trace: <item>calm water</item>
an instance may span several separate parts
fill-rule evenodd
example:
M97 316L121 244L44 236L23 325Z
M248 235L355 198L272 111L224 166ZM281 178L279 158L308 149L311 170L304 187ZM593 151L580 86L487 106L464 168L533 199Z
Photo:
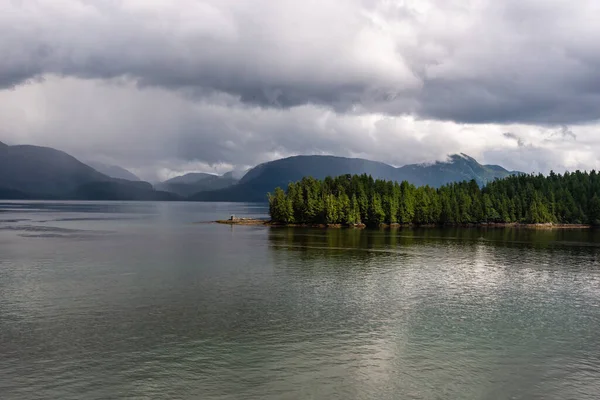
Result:
M234 214L260 216L267 210L258 206L228 204L140 203L0 203L0 399L111 399L115 398L270 399L600 399L600 233L584 231L469 230L411 230L391 231L319 230L230 226L202 223Z

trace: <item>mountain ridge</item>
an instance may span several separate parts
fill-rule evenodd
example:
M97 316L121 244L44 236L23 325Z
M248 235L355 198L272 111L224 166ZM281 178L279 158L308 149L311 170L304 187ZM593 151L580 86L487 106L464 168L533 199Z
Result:
M221 190L203 192L192 195L189 199L200 201L266 201L266 192L272 192L277 186L285 188L289 182L297 181L308 175L321 180L327 176L337 176L347 174L368 174L377 179L393 180L398 181L406 180L418 186L426 185L437 187L451 182L475 179L480 186L494 179L504 177L519 172L509 171L499 166L489 166L480 164L473 158L465 154L454 154L448 156L448 161L438 161L428 164L409 164L399 167L395 167L381 162L358 158L341 157L326 155L299 155L260 164L252 169L242 178L238 184Z
M14 146L0 146L0 197L14 199L20 198L29 199L95 200L95 193L102 193L102 199L111 200L152 200L165 198L174 199L180 199L177 195L171 193L167 195L155 191L149 183L141 181L136 182L120 179L112 178L97 171L93 168L65 152L48 147L28 145L18 145Z
M233 173L229 172L222 175L217 175L206 173L189 173L175 177L155 185L155 189L172 192L184 197L192 195L199 192L219 190L235 185L238 181L238 179L234 178Z
M166 180L161 183L166 184L181 184L179 183L189 184L197 182L197 181L216 176L218 175L200 172L191 172L185 174L174 177Z
M99 172L110 177L118 179L122 179L132 181L143 181L141 179L130 171L124 168L117 165L111 165L93 161L84 163L90 166Z
M339 157L328 155L299 155L260 164L250 170L238 181L233 172L219 175L204 173L191 173L170 179L154 186L147 182L115 178L102 173L65 152L48 147L25 145L8 146L0 141L0 198L104 200L172 200L265 202L267 193L278 187L286 188L288 183L300 180L307 175L321 180L327 176L354 175L368 174L377 179L400 181L405 180L418 186L428 185L436 188L450 182L475 180L480 186L497 178L502 178L519 172L509 171L498 165L483 165L464 153L449 155L447 161L437 161L433 163L413 164L396 167L381 162L358 158Z

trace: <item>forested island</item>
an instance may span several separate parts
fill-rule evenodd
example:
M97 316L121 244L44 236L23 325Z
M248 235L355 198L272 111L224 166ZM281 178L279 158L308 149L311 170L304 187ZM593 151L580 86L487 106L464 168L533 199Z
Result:
M361 226L377 227L384 224L421 225L526 224L600 225L600 176L596 171L586 172L578 171L562 175L551 172L548 176L521 174L495 180L481 188L474 180L448 184L436 189L429 186L416 187L406 181L400 182L377 180L367 175L344 175L334 178L328 177L323 180L306 177L300 181L289 184L286 191L280 188L268 194L271 222L277 224Z

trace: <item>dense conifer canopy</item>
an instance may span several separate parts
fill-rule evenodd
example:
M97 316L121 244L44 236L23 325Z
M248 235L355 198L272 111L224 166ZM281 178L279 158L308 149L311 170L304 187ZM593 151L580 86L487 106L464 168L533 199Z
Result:
M369 226L378 226L382 224L431 224L446 225L488 223L548 223L600 225L600 176L595 172L577 172L562 175L551 172L549 176L521 174L494 181L482 188L474 181L448 184L437 189L427 186L416 187L405 181L401 183L374 179L367 175L344 175L334 178L328 177L323 180L306 177L299 181L288 185L287 192L278 187L269 197L270 214L273 221L289 224L337 224L352 225L364 223Z

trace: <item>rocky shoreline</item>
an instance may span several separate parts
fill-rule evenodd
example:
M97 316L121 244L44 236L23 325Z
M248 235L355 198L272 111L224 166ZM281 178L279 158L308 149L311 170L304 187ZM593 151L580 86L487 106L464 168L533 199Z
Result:
M591 229L592 225L582 224L559 224L547 223L533 224L511 223L478 223L476 224L464 224L444 225L442 226L433 224L427 225L399 224L381 224L378 228L429 228L442 227L479 228L508 228L531 229ZM361 229L366 228L366 224L359 224L350 226L339 224L289 224L273 222L268 220L249 218L232 218L225 220L217 220L215 223L233 225L260 226L283 227L323 228L348 228Z
M225 220L221 220L213 221L220 224L237 225L270 225L272 224L270 220L266 220L249 218L232 218Z

